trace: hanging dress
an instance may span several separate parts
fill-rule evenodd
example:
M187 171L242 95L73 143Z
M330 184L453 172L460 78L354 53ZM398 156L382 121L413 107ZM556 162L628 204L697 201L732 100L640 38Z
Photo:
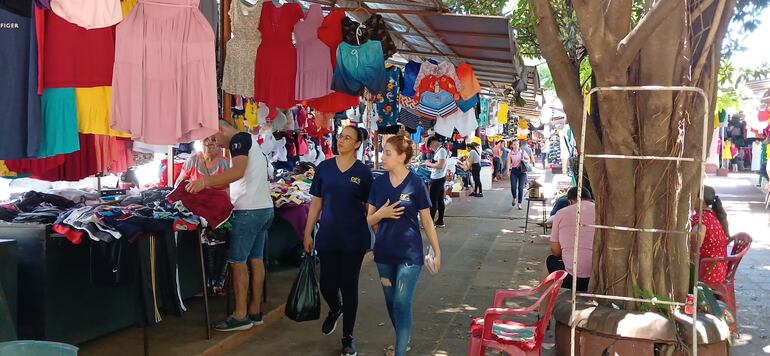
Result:
M78 120L75 91L75 88L52 88L44 91L41 101L41 110L43 118L41 146L37 157L41 158L78 151L80 147L78 132Z
M340 10L332 10L324 19L321 26L318 30L318 38L328 46L330 50L331 60L333 69L336 67L337 59L336 55L339 44L343 41L342 26L342 19L346 17L345 12ZM346 110L359 104L360 97L340 92L333 91L332 93L320 98L311 100L307 102L308 106L325 113L334 113Z
M6 1L0 2L0 44L0 64L0 107L2 111L0 118L0 126L5 132L0 145L0 159L17 159L37 156L41 141L41 127L40 98L37 94L38 88L37 43L35 33L35 19L32 10L32 2L28 0L14 2ZM32 14L32 18L19 15L6 10L12 2L16 8L22 10L28 7L27 14Z
M262 2L252 7L246 6L240 1L233 1L230 10L233 37L227 43L227 54L225 61L222 87L225 92L236 95L250 97L254 96L254 75L257 50L260 45L261 37L258 27L262 10Z
M62 18L70 22L86 29L91 29L109 27L119 23L123 18L120 0L51 0L50 5L52 11Z
M370 40L375 40L381 42L381 46L384 58L387 59L391 57L397 52L397 48L394 43L387 29L386 22L382 16L378 14L374 14L361 24L346 17L342 19L342 31L344 41L350 45L359 46Z
M297 73L295 87L297 100L307 100L322 97L332 92L330 88L331 84L333 71L330 54L329 47L318 38L318 30L323 20L323 12L320 4L312 4L304 20L297 23L294 27L294 33L297 51Z
M198 9L198 0L155 0L147 2L140 0L126 19L117 26L115 61L112 88L111 127L115 130L131 133L133 139L149 144L166 145L203 139L218 132L218 114L215 49L214 34L210 25Z
M271 113L275 113L276 109L286 109L295 105L297 101L295 97L295 86L297 67L297 52L292 41L292 34L294 26L304 15L299 3L287 3L280 7L276 7L271 0L263 3L262 13L259 24L259 29L262 35L262 41L257 51L255 70L255 85L254 100L265 103L270 109Z

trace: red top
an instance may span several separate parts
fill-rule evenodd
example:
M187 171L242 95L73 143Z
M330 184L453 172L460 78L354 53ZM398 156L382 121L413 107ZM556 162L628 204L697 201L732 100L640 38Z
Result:
M332 10L324 19L317 32L318 38L330 48L333 69L336 67L336 61L337 49L339 45L343 40L342 27L342 19L346 17L345 11L337 10ZM352 107L359 105L359 97L337 92L333 92L323 97L307 101L307 105L319 111L334 113L344 111Z
M439 77L432 75L428 75L423 78L420 83L415 96L415 100L419 101L421 94L425 92L433 92L435 88L435 85L438 85L440 89L446 91L454 96L456 101L460 99L459 91L458 91L454 80L447 76L443 76Z
M706 230L706 234L702 245L700 249L700 258L721 258L726 257L728 241L727 237L715 213L710 210L703 210L703 223ZM718 262L715 266L713 262L701 267L701 270L705 270L705 274L699 276L699 280L708 283L719 283L725 280L727 272L727 262ZM699 219L697 211L691 218L691 226L697 226Z
M45 88L68 88L75 87L80 88L106 86L112 86L112 76L115 53L115 26L103 28L87 30L63 19L51 11L45 11L44 71L44 80Z

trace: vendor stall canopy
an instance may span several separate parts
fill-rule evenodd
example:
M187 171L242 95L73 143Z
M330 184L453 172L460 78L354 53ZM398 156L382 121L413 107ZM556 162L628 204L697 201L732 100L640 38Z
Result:
M338 9L347 11L348 15L360 22L372 14L379 14L386 20L389 31L398 47L398 53L391 61L398 63L405 63L414 57L425 58L446 59L456 65L465 62L471 65L483 89L482 94L493 96L502 95L505 89L514 86L521 77L527 78L523 73L525 68L523 59L513 39L513 35L508 17L452 14L441 0L367 0L357 1L335 0L302 0L301 4L306 7L313 3L322 4L325 10Z

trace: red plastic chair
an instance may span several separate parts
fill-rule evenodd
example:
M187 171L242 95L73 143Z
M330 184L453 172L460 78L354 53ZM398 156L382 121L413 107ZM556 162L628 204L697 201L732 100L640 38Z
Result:
M720 283L707 283L707 285L715 291L718 298L728 305L737 324L736 305L736 301L734 287L734 278L740 263L742 259L748 251L752 242L752 238L746 233L738 233L729 239L734 244L730 255L723 258L703 258L700 262L700 275L703 275L713 263L722 262L727 262L727 272L725 280ZM735 326L731 324L731 331L735 332Z
M557 271L552 273L536 288L528 290L499 290L495 293L493 308L487 309L483 318L475 318L471 324L471 341L468 356L484 356L487 348L503 351L513 356L520 355L524 356L541 355L541 348L554 305L563 280L568 275L566 271ZM536 303L526 308L512 309L504 308L504 301L509 298L516 298L529 297L542 293ZM535 323L530 324L500 319L501 316L522 315L527 315L537 311L545 312ZM543 302L547 302L547 309L543 310L539 308Z

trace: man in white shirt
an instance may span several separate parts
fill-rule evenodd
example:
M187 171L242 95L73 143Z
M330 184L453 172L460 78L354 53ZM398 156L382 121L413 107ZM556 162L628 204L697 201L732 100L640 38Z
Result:
M444 199L445 193L444 187L446 179L446 172L447 160L449 155L447 151L435 136L431 136L428 140L426 144L434 153L432 161L423 163L425 166L431 169L431 182L430 187L431 209L431 216L436 220L436 212L438 212L438 218L435 222L436 227L441 228L445 227L444 219L445 205Z
M262 293L265 271L263 260L265 242L274 217L273 203L270 194L268 162L257 140L248 133L240 132L224 120L220 120L220 130L215 139L219 146L229 149L232 161L231 168L218 175L205 177L189 183L186 189L193 194L209 187L217 187L229 184L231 200L234 206L228 256L228 262L231 264L235 304L235 312L224 321L215 325L215 329L221 331L245 330L263 323L261 308ZM247 305L249 289L251 290L251 302ZM251 269L251 280L249 281L249 265Z

